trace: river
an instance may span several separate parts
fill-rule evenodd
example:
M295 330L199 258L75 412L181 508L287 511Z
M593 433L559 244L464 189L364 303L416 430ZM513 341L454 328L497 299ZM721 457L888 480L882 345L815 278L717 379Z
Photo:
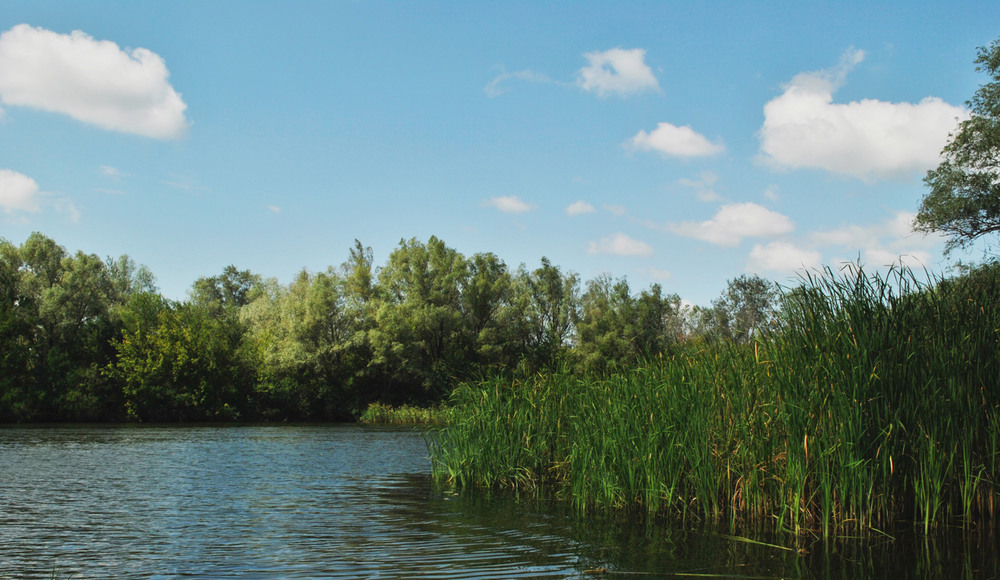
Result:
M0 427L0 578L666 578L967 578L998 576L996 536L947 530L926 538L912 532L827 543L814 539L790 543L788 536L733 536L728 529L684 528L613 514L582 516L558 501L518 500L503 494L455 493L432 483L425 436L416 430L358 426L110 426Z

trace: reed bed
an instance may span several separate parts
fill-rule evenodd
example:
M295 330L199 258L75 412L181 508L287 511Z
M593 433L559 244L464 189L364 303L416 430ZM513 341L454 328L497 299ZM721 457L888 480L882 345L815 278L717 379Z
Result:
M448 423L452 410L446 406L419 407L405 404L397 407L387 404L377 402L369 405L358 418L359 422L369 424L420 424L439 425Z
M926 531L950 521L977 527L993 526L1000 443L1000 277L995 268L983 268L958 279L919 282L908 269L894 269L884 275L868 275L859 268L808 276L801 287L786 293L781 323L750 344L708 343L687 346L615 374L587 378L562 370L517 381L498 379L463 385L453 393L454 414L430 447L436 477L461 485L557 491L584 510L599 507L644 509L652 513L673 512L686 519L728 520L735 525L772 525L781 530L827 535L884 530L909 521Z

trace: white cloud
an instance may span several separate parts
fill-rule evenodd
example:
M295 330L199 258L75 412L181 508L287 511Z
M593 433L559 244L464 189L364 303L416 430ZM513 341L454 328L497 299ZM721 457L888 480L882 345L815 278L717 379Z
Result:
M713 186L718 180L718 176L712 172L706 171L699 174L698 179L681 178L677 182L677 184L687 188L693 189L698 200L708 202L720 201L722 197L714 191Z
M694 238L725 246L736 246L746 237L770 237L784 234L794 230L794 225L788 217L765 208L757 204L747 203L729 204L722 206L712 219L700 222L688 222L668 225L669 230L680 235Z
M871 248L865 250L863 254L863 264L876 268L902 265L910 268L921 269L925 267L929 267L932 263L933 259L929 252L917 250L904 253L897 252L880 248Z
M574 216L582 214L595 212L597 210L590 204L582 200L573 203L566 208L566 213L571 216Z
M169 73L162 58L148 49L122 50L112 41L99 41L80 31L65 35L21 23L0 35L0 100L6 105L23 106L68 115L80 121L106 129L161 139L179 138L185 134L190 125L183 114L187 106L168 81Z
M206 187L202 186L183 176L176 175L172 175L170 180L164 180L159 183L189 192L207 192L211 190Z
M118 182L121 178L128 176L117 168L110 166L105 165L101 165L99 168L102 174Z
M899 211L883 222L864 226L853 224L836 229L815 232L809 237L815 246L832 248L851 257L839 261L849 261L860 256L864 264L877 268L902 262L907 265L920 267L932 264L933 259L930 251L942 243L942 236L935 234L927 234L913 231L912 224L915 214L907 211Z
M659 280L668 281L672 279L673 275L669 270L654 268L649 268L647 271L650 277L654 279Z
M612 94L623 96L650 90L659 91L659 85L649 66L644 63L645 49L630 49L614 48L603 52L592 52L584 54L589 64L578 71L577 78L577 85L586 91L593 92L602 97Z
M272 212L276 214L281 212L282 210L283 209L279 206L273 205L266 205L265 208Z
M894 103L869 99L842 104L833 102L833 94L843 83L848 72L865 57L863 51L849 50L844 54L839 65L829 70L798 74L786 85L782 94L768 102L764 108L765 119L761 131L761 159L776 168L817 168L867 181L919 174L937 164L941 150L960 119L968 117L966 110L930 96L917 103Z
M555 82L545 75L541 73L529 70L524 70L510 73L504 72L500 74L493 79L483 89L489 98L494 98L506 92L506 89L500 85L511 79L519 80L532 83L551 83Z
M696 132L689 126L678 127L662 121L651 133L641 130L627 143L630 147L636 150L646 151L655 150L667 156L684 157L699 157L716 155L725 151L725 146L721 141L713 143L702 135Z
M522 213L532 210L534 206L523 201L518 196L503 196L490 199L485 204L506 213Z
M67 215L69 219L72 223L79 223L81 215L79 211L70 199L62 198L60 199L54 199L49 202L49 205L54 208L56 212Z
M623 216L627 213L627 209L624 206L616 204L606 204L601 207L605 210L618 217Z
M38 197L39 187L35 180L23 174L7 169L0 169L0 206L8 215L16 210L29 211L35 212L39 210Z
M915 245L922 248L928 248L939 243L939 237L924 234L913 230L912 225L915 214L907 211L898 211L890 218L880 223L864 226L854 224L835 229L814 232L811 237L815 244L822 246L836 246L850 248L871 247L885 243L891 243L896 246Z
M819 251L802 249L784 241L774 241L765 245L757 244L750 252L747 270L757 272L767 271L790 272L817 267L821 266L821 255Z
M603 238L598 242L589 242L588 254L608 254L622 256L644 256L651 255L653 251L652 247L646 243L632 238L622 233L617 233L615 235Z

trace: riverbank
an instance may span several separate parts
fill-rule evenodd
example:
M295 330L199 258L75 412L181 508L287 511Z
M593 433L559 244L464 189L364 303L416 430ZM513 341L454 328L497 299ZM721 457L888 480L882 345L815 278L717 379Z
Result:
M600 376L580 376L565 372L542 373L521 381L496 380L462 386L453 394L454 416L431 450L436 477L461 487L482 486L553 490L572 499L580 508L606 507L677 513L684 519L720 520L825 535L876 531L910 521L924 532L950 521L971 529L993 526L998 495L997 460L1000 448L1000 280L994 267L953 281L920 284L907 272L894 271L884 278L851 271L808 279L803 287L790 294L780 325L749 343L692 343L626 371Z

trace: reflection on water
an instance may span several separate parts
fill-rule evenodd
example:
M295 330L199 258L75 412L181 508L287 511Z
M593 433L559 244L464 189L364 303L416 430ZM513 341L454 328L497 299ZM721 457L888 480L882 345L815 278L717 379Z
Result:
M734 540L726 530L683 530L660 523L643 523L624 517L580 517L560 503L451 493L431 485L424 435L408 430L340 426L194 427L85 427L0 428L0 578L97 578L235 577L248 578L593 578L602 570L610 577L675 578L680 574L706 577L817 578L996 577L996 542L993 535L964 536L960 533L924 538L912 534L836 543L802 542L803 552ZM789 538L754 536L757 541L787 546Z

